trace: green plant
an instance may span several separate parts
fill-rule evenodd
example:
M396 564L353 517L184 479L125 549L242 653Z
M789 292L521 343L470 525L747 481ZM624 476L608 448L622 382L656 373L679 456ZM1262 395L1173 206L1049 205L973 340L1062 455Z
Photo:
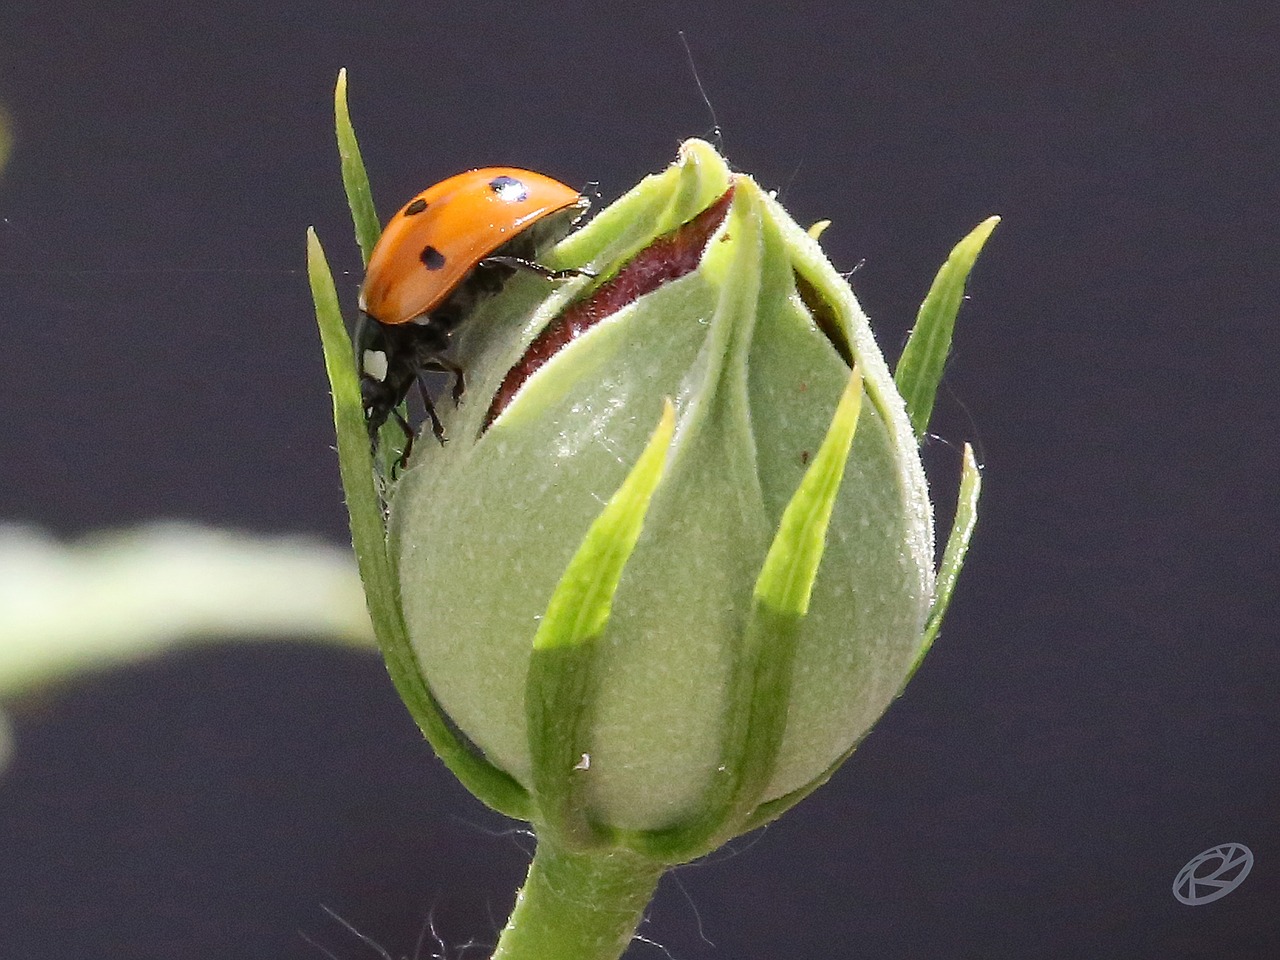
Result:
M966 446L956 520L935 575L932 515L917 447L927 425L967 274L997 219L986 220L956 247L928 294L895 376L891 376L848 285L776 201L700 141L688 141L672 167L643 181L550 253L550 266L586 268L596 275L551 288L538 278L519 278L479 309L455 335L456 356L469 372L466 400L442 415L452 440L443 446L425 441L400 479L370 454L350 343L327 262L314 231L308 238L309 273L333 395L339 462L371 615L393 682L438 755L473 793L496 810L533 823L539 841L528 879L495 957L613 959L624 950L661 873L779 815L829 778L901 689L938 633L976 521L980 473ZM345 73L339 77L335 106L344 183L366 261L379 230L348 111Z

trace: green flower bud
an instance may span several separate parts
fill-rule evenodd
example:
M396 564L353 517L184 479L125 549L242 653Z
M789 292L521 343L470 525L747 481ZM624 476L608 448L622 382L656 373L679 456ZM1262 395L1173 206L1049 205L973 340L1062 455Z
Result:
M410 468L394 481L398 436L384 427L374 467L352 351L331 274L314 232L308 237L308 268L334 401L339 464L372 622L396 688L439 756L471 791L497 810L534 823L540 840L528 878L493 956L506 960L559 956L613 960L624 950L665 865L692 859L778 815L828 778L888 706L938 633L976 521L980 474L967 446L955 519L936 577L933 571L933 522L917 445L927 426L968 272L997 220L989 219L958 244L934 281L894 374L890 375L852 293L816 245L824 221L805 233L748 177L731 173L709 145L690 140L671 169L647 179L542 258L556 278L583 271L574 281L522 274L467 318L452 339L469 384L460 406L442 412L449 444L419 443ZM334 98L344 181L365 262L378 237L378 221L347 109L344 72Z
M788 682L775 723L780 741L748 808L800 794L829 775L895 697L920 655L934 591L932 510L905 406L852 293L809 236L747 176L733 175L709 145L690 140L671 169L647 179L555 250L553 266L582 266L599 275L553 288L537 276L516 278L457 332L457 357L469 373L466 398L446 419L447 445L425 444L395 489L389 512L407 634L434 699L466 738L538 800L548 781L571 779L581 814L599 832L721 840L752 823L741 802L726 800L722 783L741 779L742 738L756 690L742 672L758 580L783 515L821 445L856 364L865 396L817 571L803 615L796 618ZM529 708L531 659L540 621L590 527L644 451L667 397L675 404L674 434L638 540L624 568L572 704L579 751L563 769L541 770Z

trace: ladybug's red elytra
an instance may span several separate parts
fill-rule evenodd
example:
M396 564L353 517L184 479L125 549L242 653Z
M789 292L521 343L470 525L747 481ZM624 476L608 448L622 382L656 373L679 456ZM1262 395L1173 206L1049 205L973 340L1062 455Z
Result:
M451 333L464 322L479 298L497 291L516 270L527 269L553 281L583 275L582 270L552 270L536 262L537 255L564 236L586 211L590 200L572 188L537 172L509 167L473 169L441 181L414 197L392 217L372 251L360 293L355 345L363 404L371 440L388 417L396 418L412 442L413 432L396 409L415 382L419 383L425 408L437 439L444 440L443 429L419 377L423 370L447 371L454 375L453 398L457 402L464 391L463 369L445 357ZM407 445L400 462L408 459Z

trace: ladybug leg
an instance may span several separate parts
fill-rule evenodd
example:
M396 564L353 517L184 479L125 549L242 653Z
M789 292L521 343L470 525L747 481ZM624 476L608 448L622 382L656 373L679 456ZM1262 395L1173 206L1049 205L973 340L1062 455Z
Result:
M406 466L414 443L415 435L410 425L398 409L392 408L391 415L404 432L406 437L406 443L397 462L398 469L403 470Z
M424 364L423 369L453 374L454 379L451 395L456 407L460 402L465 392L465 378L463 369L458 365L444 358L436 357Z
M416 381L421 399L426 413L431 423L434 436L443 445L447 439L443 426L435 410L433 402L423 380L419 377Z
M594 271L578 268L569 268L558 270L553 270L534 261L515 256L501 255L495 255L483 258L478 265L483 266L502 266L530 271L548 280L565 280L581 277L594 278L598 276Z

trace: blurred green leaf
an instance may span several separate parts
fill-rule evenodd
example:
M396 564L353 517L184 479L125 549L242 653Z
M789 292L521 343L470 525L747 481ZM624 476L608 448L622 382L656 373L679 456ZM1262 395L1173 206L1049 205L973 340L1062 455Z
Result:
M12 145L12 136L10 132L10 126L7 114L2 105L0 107L0 172L2 172L6 164Z
M285 637L375 649L356 569L342 550L307 538L268 538L179 524L164 524L116 533L98 534L68 545L24 527L0 528L0 696L15 695L36 685L118 665L204 641L243 638L256 640Z

